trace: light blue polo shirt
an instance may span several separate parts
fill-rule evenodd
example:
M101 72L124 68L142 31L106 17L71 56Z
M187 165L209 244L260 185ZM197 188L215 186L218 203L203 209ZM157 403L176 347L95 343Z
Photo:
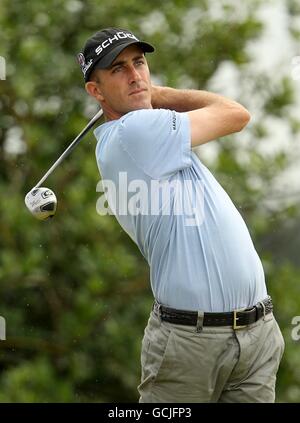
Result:
M254 305L267 296L263 267L255 249L245 222L225 191L192 150L188 114L162 109L132 111L118 120L110 121L98 127L94 132L98 141L96 151L97 162L107 193L108 202L120 224L137 245L150 267L150 279L153 295L160 303L170 307L186 310L202 310L208 312L223 312Z

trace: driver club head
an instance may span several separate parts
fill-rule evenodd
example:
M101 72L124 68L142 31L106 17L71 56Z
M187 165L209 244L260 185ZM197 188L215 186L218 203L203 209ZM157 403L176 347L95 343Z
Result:
M32 214L35 217L40 220L46 220L46 219L54 216L56 211L57 205L57 200L55 195L53 191L45 187L41 187L37 188L34 188L26 194L25 199L25 204L28 209Z

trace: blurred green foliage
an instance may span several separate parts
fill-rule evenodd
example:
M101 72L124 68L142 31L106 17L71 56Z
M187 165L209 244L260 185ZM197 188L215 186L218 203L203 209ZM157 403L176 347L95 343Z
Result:
M153 76L163 84L181 88L187 80L193 88L205 88L210 78L224 60L234 63L243 75L244 68L251 60L247 53L246 44L261 34L264 25L254 16L260 1L248 1L243 7L242 18L230 2L221 2L221 14L215 16L211 13L212 3L205 0L190 1L174 0L143 2L136 0L100 2L95 0L38 0L2 0L0 4L0 53L7 61L7 78L0 82L0 314L5 317L7 326L7 341L0 341L0 402L121 402L138 401L136 388L140 376L139 357L141 340L152 302L148 268L137 248L122 230L113 216L101 217L96 212L98 172L94 156L95 141L91 132L84 141L48 180L46 185L58 194L58 211L54 220L43 222L35 221L24 207L24 195L40 178L97 110L97 106L85 93L81 73L74 57L87 38L100 28L110 26L128 27L157 46L157 52L148 59ZM243 150L248 159L241 162L236 137L228 137L218 143L218 154L209 166L227 190L246 220L265 269L268 288L276 306L275 313L286 339L286 350L278 376L277 401L300 402L299 344L291 339L291 318L300 314L299 266L296 247L299 243L299 214L297 198L287 205L277 198L276 207L268 205L272 183L293 161L293 152L264 155L255 147L267 132L262 120L247 129L252 136L252 144ZM264 118L269 115L282 116L286 106L294 104L293 92L289 80L283 79L279 90L274 92L269 84L272 75L262 75L254 82L264 93ZM292 121L294 131L299 131L299 122ZM243 101L246 106L248 99L246 95Z

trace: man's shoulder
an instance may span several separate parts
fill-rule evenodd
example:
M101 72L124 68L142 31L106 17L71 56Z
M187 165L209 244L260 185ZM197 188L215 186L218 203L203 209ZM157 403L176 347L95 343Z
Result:
M153 119L157 118L161 116L165 116L169 114L171 110L165 109L140 109L129 112L121 117L118 122L122 122L133 119Z

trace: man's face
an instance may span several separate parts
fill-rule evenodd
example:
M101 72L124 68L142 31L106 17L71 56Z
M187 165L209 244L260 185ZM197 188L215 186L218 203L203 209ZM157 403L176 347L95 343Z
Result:
M123 50L114 61L110 68L97 70L96 72L98 82L96 82L99 90L99 98L95 97L100 101L105 112L114 118L119 118L128 112L140 109L147 109L152 108L151 101L151 87L150 74L146 59L142 50L138 45L131 45Z

